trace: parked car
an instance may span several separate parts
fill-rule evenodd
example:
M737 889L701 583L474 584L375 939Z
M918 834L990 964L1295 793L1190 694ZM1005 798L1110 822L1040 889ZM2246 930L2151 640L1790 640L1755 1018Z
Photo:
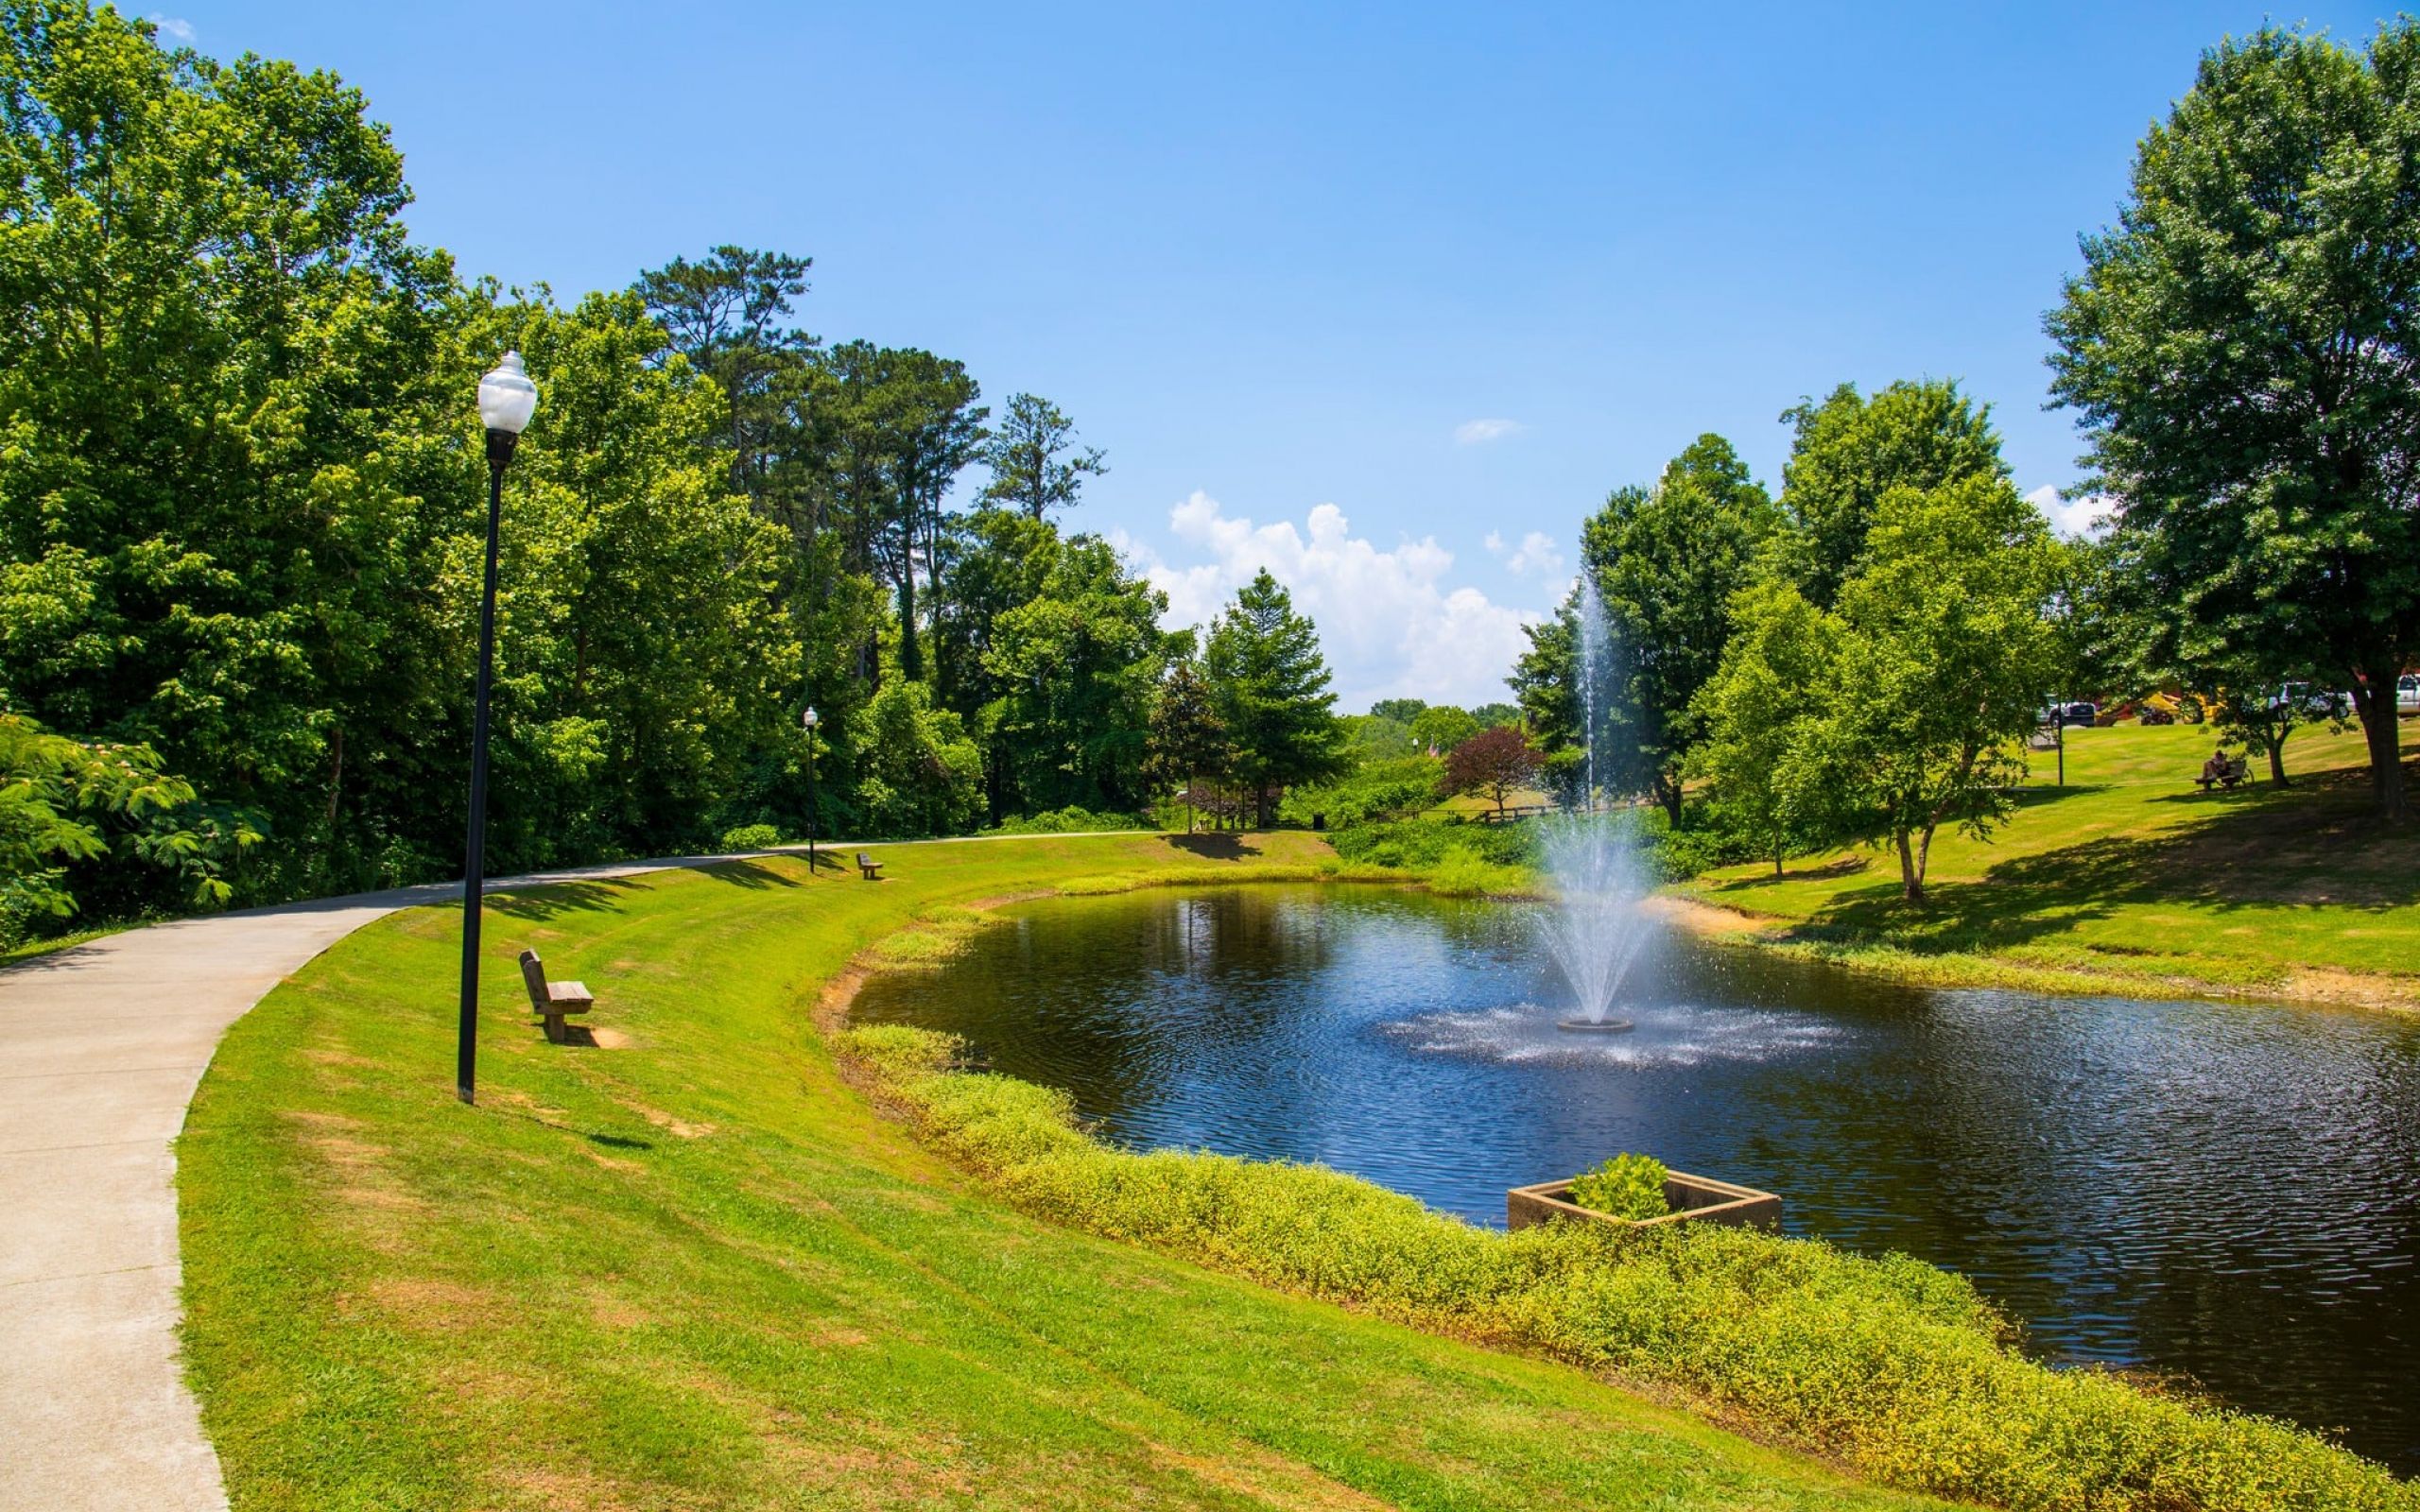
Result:
M2097 706L2088 699L2066 702L2063 711L2064 720L2067 725L2089 727L2095 722L2099 713Z
M2273 714L2289 712L2298 719L2343 719L2348 717L2352 702L2350 696L2297 681L2283 684L2271 696L2270 706Z
M2407 673L2398 678L2396 688L2396 706L2399 713L2420 713L2420 674Z

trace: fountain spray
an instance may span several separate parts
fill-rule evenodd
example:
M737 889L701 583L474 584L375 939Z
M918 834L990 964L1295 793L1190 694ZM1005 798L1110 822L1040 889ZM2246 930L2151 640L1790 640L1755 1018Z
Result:
M1645 890L1625 827L1597 816L1598 775L1595 752L1599 700L1611 642L1610 626L1592 576L1583 569L1577 606L1577 674L1582 713L1585 787L1580 813L1546 819L1545 858L1559 897L1541 925L1547 946L1577 996L1581 1015L1558 1023L1564 1030L1606 1032L1630 1029L1630 1021L1612 1018L1609 1013L1622 982L1646 941L1648 925L1639 905Z

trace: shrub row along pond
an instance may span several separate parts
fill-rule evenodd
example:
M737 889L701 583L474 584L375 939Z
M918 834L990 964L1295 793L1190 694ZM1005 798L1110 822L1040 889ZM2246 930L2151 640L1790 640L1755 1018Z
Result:
M1080 1130L1067 1094L1003 1076L957 1070L961 1041L933 1031L886 1023L847 1030L838 1047L936 1143L1027 1210L1059 1222L1412 1324L1542 1351L1629 1380L1672 1386L1899 1486L2026 1509L2316 1509L2414 1507L2420 1496L2379 1468L2283 1423L2160 1398L2101 1371L2048 1369L2015 1353L2011 1327L1962 1278L1903 1256L1859 1258L1817 1241L1683 1225L1665 1232L1556 1224L1504 1234L1479 1228L1360 1179L1318 1167L1190 1152L1114 1150Z

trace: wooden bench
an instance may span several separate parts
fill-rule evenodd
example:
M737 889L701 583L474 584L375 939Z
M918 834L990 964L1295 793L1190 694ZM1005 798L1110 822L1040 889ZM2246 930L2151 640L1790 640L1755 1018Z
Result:
M546 1039L553 1043L565 1043L565 1016L589 1012L595 999L582 983L577 981L548 982L540 957L534 950L525 950L518 957L535 1012L544 1018Z
M2227 765L2222 773L2215 777L2207 774L2198 775L2195 780L2196 783L2203 791L2207 792L2215 785L2226 790L2231 790L2249 779L2248 763L2235 762Z
M880 875L883 864L873 859L863 852L856 852L856 861L861 874L861 880L870 881L881 880Z

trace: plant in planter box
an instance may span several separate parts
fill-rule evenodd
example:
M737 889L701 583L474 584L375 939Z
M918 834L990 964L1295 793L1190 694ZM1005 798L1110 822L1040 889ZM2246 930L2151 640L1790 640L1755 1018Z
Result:
M1576 1205L1620 1218L1635 1221L1663 1217L1669 1210L1665 1186L1668 1172L1664 1162L1644 1155L1625 1153L1615 1156L1570 1182L1568 1200Z

